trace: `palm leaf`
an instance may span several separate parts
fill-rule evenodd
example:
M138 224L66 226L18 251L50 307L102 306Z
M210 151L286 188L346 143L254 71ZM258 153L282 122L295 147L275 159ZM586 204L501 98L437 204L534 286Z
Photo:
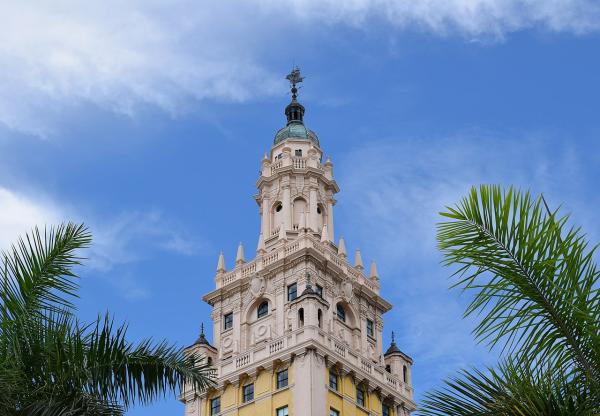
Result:
M578 383L565 377L551 368L537 369L533 365L516 364L506 360L496 369L462 371L459 375L445 382L445 388L427 393L419 409L419 414L425 416L475 416L590 416L597 415L597 407L584 388Z
M47 229L42 232L37 228L24 238L20 238L8 251L2 252L3 266L0 272L2 277L3 289L0 293L0 314L4 323L33 315L44 316L46 311L55 311L74 307L68 297L77 297L76 290L78 286L72 268L80 264L81 258L75 256L74 252L89 245L91 241L91 235L85 226L70 223Z
M503 193L499 187L483 186L473 189L457 206L440 214L451 220L438 225L438 241L447 265L458 265L456 286L476 293L465 314L481 314L481 320L474 332L479 340L488 342L492 346L500 344L505 352L511 353L518 359L551 364L562 371L575 377L580 373L587 379L597 399L600 399L600 311L599 272L593 260L594 248L590 248L579 229L567 226L568 217L559 215L558 211L550 212L543 207L541 198L533 199L529 193L522 193L511 189Z

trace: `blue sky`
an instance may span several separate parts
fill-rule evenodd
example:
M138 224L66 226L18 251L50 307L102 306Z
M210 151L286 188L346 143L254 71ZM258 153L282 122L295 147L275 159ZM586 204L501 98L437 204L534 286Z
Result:
M336 233L345 237L349 252L361 247L365 261L377 260L384 293L395 306L385 320L386 346L391 330L397 331L399 347L415 359L414 382L418 396L461 367L494 363L495 353L471 340L472 321L461 319L469 296L448 290L450 270L442 268L435 244L437 212L458 200L472 184L495 183L543 192L554 207L561 204L594 243L600 241L598 178L600 174L600 79L600 4L590 1L463 0L418 2L390 1L268 1L203 3L183 1L169 2L98 3L8 4L0 5L0 245L4 246L33 225L55 224L65 219L89 224L96 239L83 274L79 315L88 320L107 310L129 323L132 340L152 335L186 345L195 339L201 322L209 321L209 310L200 297L212 288L218 252L224 250L228 267L232 265L238 241L245 243L247 258L253 255L259 228L258 209L253 199L260 158L269 148L276 130L284 125L283 109L290 99L284 76L296 63L307 77L299 95L306 108L305 123L319 135L324 152L331 155L340 192L336 209ZM130 415L182 414L184 408L173 398L148 408L132 408Z

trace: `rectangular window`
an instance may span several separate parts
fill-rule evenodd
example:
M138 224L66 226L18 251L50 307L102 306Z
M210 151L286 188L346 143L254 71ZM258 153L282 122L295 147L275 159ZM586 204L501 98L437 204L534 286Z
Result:
M329 375L329 387L334 390L337 391L338 389L338 378L337 374L330 370Z
M330 409L330 416L340 416L340 412L338 410L331 408Z
M224 330L228 330L228 329L232 328L233 324L233 313L229 313L225 315L224 316L224 327L223 325Z
M243 403L248 402L253 400L254 398L254 385L252 384L248 384L243 387Z
M359 405L363 407L365 406L365 393L362 387L358 386L356 391L357 403Z
M288 406L284 406L286 407L278 408L276 411L276 416L288 416Z
M382 416L390 416L391 414L390 407L387 405L383 404L382 407Z
M220 412L220 397L216 397L216 398L211 399L210 404L210 415L213 416L218 415Z
M295 282L287 287L287 297L288 301L291 301L297 298L297 285Z
M372 320L367 319L366 323L367 325L366 327L367 331L367 335L372 338L374 338L374 324Z
M321 297L323 297L323 287L319 285L316 285L316 290L317 294Z
M302 150L300 149L296 149L295 152L295 156L300 157L302 157Z
M277 389L280 389L288 386L288 369L284 369L286 370L279 371L277 374Z

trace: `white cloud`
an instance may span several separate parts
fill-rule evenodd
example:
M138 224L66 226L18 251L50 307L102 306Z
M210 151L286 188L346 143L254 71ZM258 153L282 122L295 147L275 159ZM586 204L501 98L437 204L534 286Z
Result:
M41 229L47 224L54 224L61 221L63 217L61 211L57 206L50 202L44 201L36 201L26 196L7 189L0 186L0 250L7 250L15 242L17 237L28 232L37 226Z
M296 28L305 36L319 36L319 29L341 24L366 27L375 20L385 20L392 29L412 28L442 35L458 33L469 38L500 38L507 32L534 27L576 33L596 32L600 27L600 4L591 0L435 0L423 1L401 0L355 0L342 2L335 0L294 0L290 1L258 0L245 2L149 1L118 2L113 0L100 2L3 2L0 6L0 68L0 123L17 130L43 137L51 136L59 127L59 121L83 103L92 104L111 111L133 116L139 106L152 105L174 115L187 111L189 101L206 99L239 101L283 91L279 67L272 73L266 59L288 45L287 36L290 27Z
M451 374L452 370L483 362L493 364L495 353L489 355L485 346L476 345L470 333L475 324L474 319L466 320L461 317L468 297L456 290L449 292L451 270L440 265L441 256L436 248L435 225L442 218L437 214L447 205L454 205L474 185L485 183L513 185L537 195L544 192L553 208L564 202L567 213L572 210L572 221L583 228L594 244L600 237L600 230L594 209L600 201L598 196L589 194L595 183L595 172L589 170L586 177L580 166L586 165L588 154L597 154L600 149L553 138L541 139L542 134L509 139L478 133L467 133L448 138L368 140L366 145L340 157L334 169L341 188L339 208L336 213L337 223L352 226L336 233L344 233L348 245L362 244L364 259L376 254L385 295L395 307L386 319L386 331L399 330L399 347L415 357L418 365L428 369L427 374L415 372L421 385L432 385L434 381Z
M121 274L115 278L112 272L119 266L142 260L153 250L168 251L188 256L197 254L206 248L206 243L191 238L174 222L167 219L159 211L150 211L123 213L113 218L96 218L76 212L65 205L47 199L35 198L0 186L0 250L7 250L19 236L23 236L35 227L42 229L46 226L54 226L64 221L85 222L90 228L93 235L92 246L83 255L89 259L84 264L91 269L97 271L127 299L138 299L147 297L149 292L132 276Z

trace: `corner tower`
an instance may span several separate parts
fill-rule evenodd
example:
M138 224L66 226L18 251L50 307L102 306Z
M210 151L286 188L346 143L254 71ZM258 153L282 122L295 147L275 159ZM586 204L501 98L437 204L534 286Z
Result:
M297 84L303 80L298 69L294 69L287 77L291 85L292 100L285 110L287 124L276 133L270 153L263 158L255 198L259 208L261 223L255 259L245 262L243 246L239 245L234 268L227 272L223 253L219 258L215 279L216 289L202 298L212 306L213 346L202 336L186 351L191 354L201 354L216 367L218 387L200 394L185 388L180 397L186 406L186 415L295 416L408 416L415 408L411 378L412 360L393 343L384 355L382 342L383 314L393 306L380 296L380 286L376 265L372 263L369 275L365 275L360 252L356 253L354 266L348 261L344 240L334 243L334 197L339 188L333 177L333 165L328 156L324 162L318 136L304 125L304 108L297 100Z

